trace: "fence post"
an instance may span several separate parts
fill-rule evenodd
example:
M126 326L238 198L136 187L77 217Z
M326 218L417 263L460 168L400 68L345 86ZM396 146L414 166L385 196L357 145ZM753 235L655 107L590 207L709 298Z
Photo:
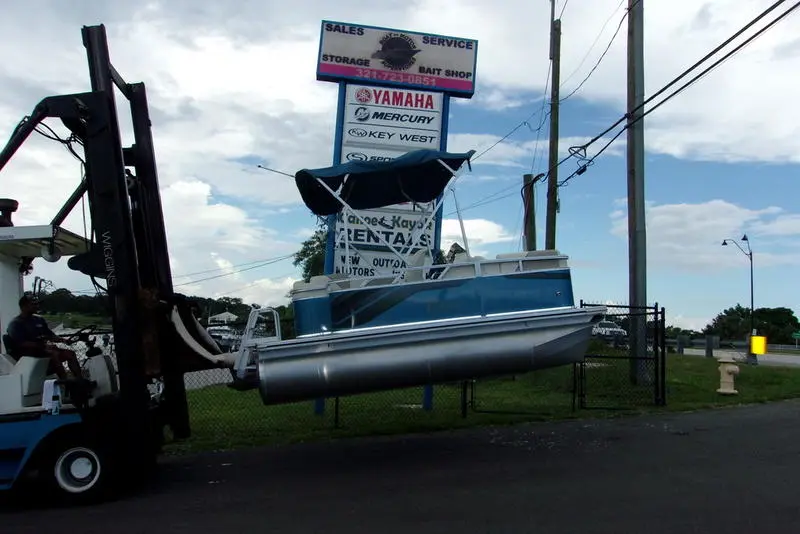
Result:
M461 412L462 418L466 418L468 410L468 381L462 381L461 386Z
M661 370L659 384L661 390L660 401L660 405L665 406L666 404L666 358L667 354L666 349L666 325L665 308L661 307L661 316L660 320L661 326L661 351L660 349L661 356L659 364Z
M710 335L706 335L705 354L706 358L713 358L714 336Z
M432 411L433 407L433 402L434 392L433 385L425 385L423 393L423 409L426 411Z

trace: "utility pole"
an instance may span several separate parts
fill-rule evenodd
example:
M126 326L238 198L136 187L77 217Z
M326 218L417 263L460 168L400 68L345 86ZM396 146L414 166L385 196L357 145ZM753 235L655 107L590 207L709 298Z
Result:
M644 183L644 126L641 117L643 113L644 91L643 0L628 0L628 71L627 75L628 83L627 99L629 118L627 133L628 234L629 240L629 300L632 312L630 322L631 378L635 384L647 380L647 374L643 359L647 354L646 331L647 317L645 204Z
M537 245L536 228L535 184L545 175L540 173L534 177L532 174L523 174L524 229L525 250L528 251L536 250Z
M557 165L558 161L559 133L559 104L561 23L560 19L555 19L555 0L551 0L551 27L550 58L552 65L550 116L548 177L545 248L551 250L556 249L556 214L558 207L558 170Z

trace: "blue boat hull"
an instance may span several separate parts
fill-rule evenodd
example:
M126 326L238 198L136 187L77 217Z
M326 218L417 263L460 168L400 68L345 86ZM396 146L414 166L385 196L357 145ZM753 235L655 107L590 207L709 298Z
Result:
M294 300L294 310L296 335L303 335L354 328L373 327L472 316L574 306L570 269L548 270L429 281L335 291L325 295Z

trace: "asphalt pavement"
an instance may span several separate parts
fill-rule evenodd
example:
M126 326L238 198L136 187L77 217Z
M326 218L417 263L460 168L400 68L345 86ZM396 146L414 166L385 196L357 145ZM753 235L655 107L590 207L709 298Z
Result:
M358 439L164 459L157 482L144 492L115 502L85 508L6 510L0 513L0 530L14 534L50 532L67 528L85 534L236 532L241 533L457 533L696 533L796 533L800 524L800 423L800 401L683 414L597 421L579 421L457 431L415 436Z

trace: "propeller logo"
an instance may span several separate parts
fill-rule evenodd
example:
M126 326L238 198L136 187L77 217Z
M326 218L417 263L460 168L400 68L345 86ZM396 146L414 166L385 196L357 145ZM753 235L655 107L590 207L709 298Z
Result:
M416 55L422 51L417 46L413 39L405 34L392 32L384 35L379 41L380 49L374 52L371 56L372 59L379 59L384 67L391 70L399 71L403 71L407 70L416 63Z

